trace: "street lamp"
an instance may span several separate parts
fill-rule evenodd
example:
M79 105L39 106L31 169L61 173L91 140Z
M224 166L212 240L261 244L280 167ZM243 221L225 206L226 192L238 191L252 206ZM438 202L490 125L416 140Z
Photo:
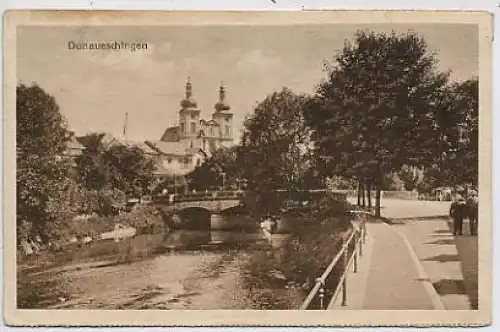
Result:
M222 191L224 191L225 187L225 177L226 173L223 172L221 173L222 177Z

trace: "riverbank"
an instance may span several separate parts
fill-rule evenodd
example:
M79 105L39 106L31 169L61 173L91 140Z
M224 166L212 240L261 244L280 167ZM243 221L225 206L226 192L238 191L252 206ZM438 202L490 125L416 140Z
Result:
M81 246L73 246L56 252L48 251L32 257L18 265L18 303L25 308L99 308L122 309L132 308L145 309L231 309L278 310L297 309L313 285L315 280L324 270L338 250L354 216L348 213L349 207L347 203L324 198L305 208L287 212L290 231L286 234L273 234L272 242L268 244L260 232L251 233L232 231L210 231L168 230L155 234L138 235L121 241L97 241Z
M82 262L87 262L104 259L108 256L115 256L121 252L126 260L126 248L130 246L131 237L124 236L117 245L108 245L115 239L101 239L101 235L115 231L117 225L128 230L133 230L132 235L152 234L151 241L156 242L154 234L164 234L170 231L165 220L167 216L161 215L153 205L137 205L132 211L111 217L93 215L85 217L74 217L67 221L65 225L66 229L63 235L46 246L38 245L30 255L20 246L17 253L18 268L23 269L28 268L43 269L75 261ZM147 248L153 244L147 241L138 244L138 248ZM83 246L87 250L80 250Z
M343 239L351 230L351 222L357 217L347 212L351 209L348 203L326 196L291 217L294 221L291 234L284 243L278 246L269 246L267 249L251 253L242 261L243 285L250 295L255 309L275 310L294 309L298 308L313 286L316 278L320 276L340 249ZM334 270L333 274L339 273Z

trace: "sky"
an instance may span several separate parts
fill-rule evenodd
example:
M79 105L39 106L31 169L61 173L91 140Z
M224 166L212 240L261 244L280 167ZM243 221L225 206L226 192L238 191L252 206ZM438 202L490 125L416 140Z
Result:
M210 118L217 100L220 81L226 86L226 98L234 115L235 136L239 136L245 116L251 114L255 106L268 95L286 86L297 93L313 93L316 85L325 77L323 62L332 58L342 49L345 41L353 41L357 29L367 29L379 32L406 32L411 29L426 39L430 50L436 52L439 70L452 70L452 80L464 80L478 75L478 31L475 25L430 24L408 25L381 24L375 25L318 24L314 25L268 26L207 26L101 27L19 27L17 37L17 78L19 83L36 83L55 98L68 122L68 127L79 135L91 132L106 132L119 137L123 131L126 113L128 112L127 139L141 141L159 139L166 127L177 125L180 100L184 97L186 79L190 75L193 88L193 95L201 111L202 118ZM147 43L147 49L134 51L126 50L70 50L67 44L71 42L134 42Z

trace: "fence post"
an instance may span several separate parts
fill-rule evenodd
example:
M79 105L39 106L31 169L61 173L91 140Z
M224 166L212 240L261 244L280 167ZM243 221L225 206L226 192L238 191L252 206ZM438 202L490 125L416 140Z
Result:
M344 236L343 243L343 250L344 248L343 257L343 273L344 275L342 289L342 306L346 306L347 304L347 283L348 255L348 251L347 240Z
M366 243L366 220L363 220L362 223L363 227L362 225L363 231L363 243Z
M321 278L317 278L316 281L316 283L320 283L321 285L320 289L319 290L319 296L320 306L320 310L323 310L324 308L324 292L325 294L324 285L325 285L322 279Z
M359 230L359 240L358 238L359 244L359 255L362 256L363 256L363 244L364 240L363 237L364 235L363 224L361 224Z
M359 238L360 240L359 233L359 229L355 229L354 244L353 252L354 256L354 273L357 273L358 271L358 252Z

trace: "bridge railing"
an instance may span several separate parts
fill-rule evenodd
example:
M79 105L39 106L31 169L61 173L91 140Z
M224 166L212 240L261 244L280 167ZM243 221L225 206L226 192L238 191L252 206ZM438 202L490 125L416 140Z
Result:
M341 249L335 256L321 276L316 279L315 285L309 293L300 308L301 310L316 309L311 307L315 304L321 310L331 308L337 300L338 296L342 293L342 306L347 306L347 300L348 290L347 282L349 270L352 266L355 273L358 272L358 258L363 255L363 245L366 240L366 229L365 220L363 217L358 225L353 223L353 227L348 237L344 237ZM342 267L340 279L331 281L331 277L335 277L333 271L340 263ZM325 306L325 297L327 293L331 295L329 303ZM332 289L328 289L328 285L335 285Z
M240 199L245 196L245 192L241 190L231 191L204 191L187 193L179 194L174 194L160 195L153 197L153 201L160 202L168 202L172 203L177 202L196 201L205 200L217 200L236 199ZM277 192L283 195L295 195L298 193L305 193L308 195L321 195L325 193L336 196L340 200L347 200L347 193L341 191L319 190L292 191L286 190L277 190Z
M207 200L212 200L229 199L233 198L238 199L244 196L244 191L209 191L207 192L199 192L176 195L173 196L173 201L176 202L190 201Z

